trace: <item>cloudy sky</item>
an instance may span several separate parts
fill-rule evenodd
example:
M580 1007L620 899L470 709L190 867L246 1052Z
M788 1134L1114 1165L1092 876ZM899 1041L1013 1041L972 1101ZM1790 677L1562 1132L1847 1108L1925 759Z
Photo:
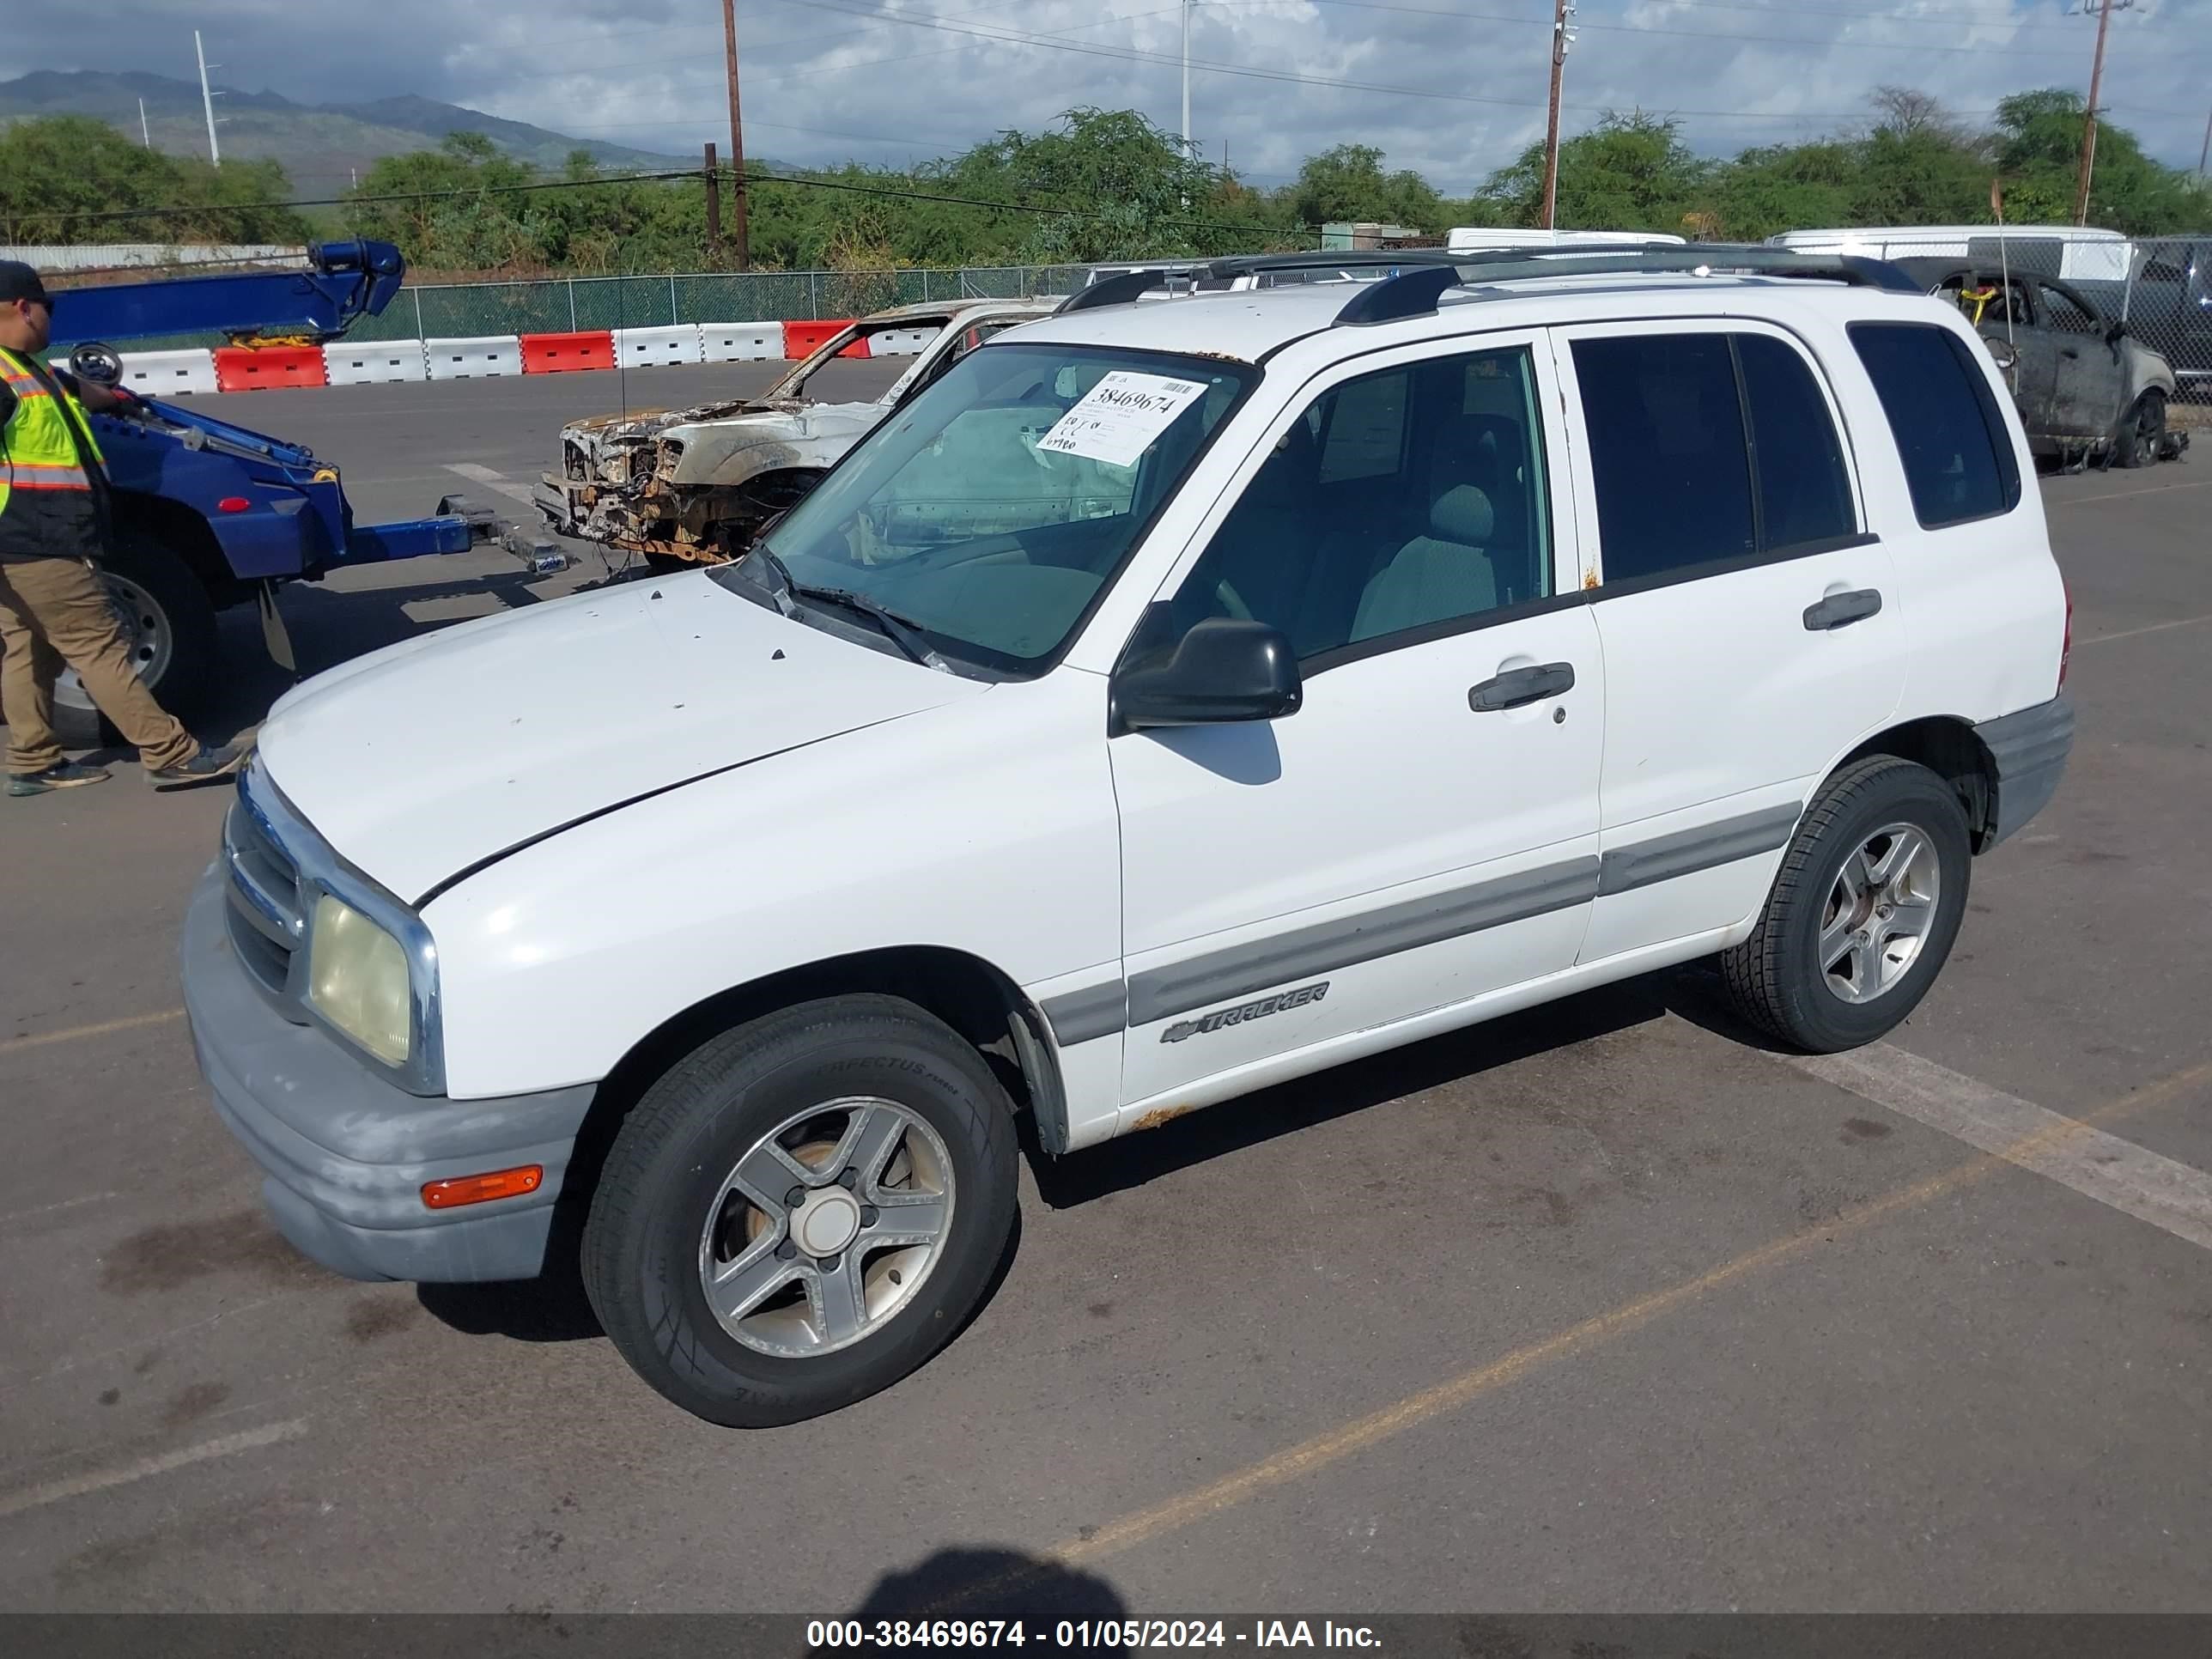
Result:
M15 20L0 43L0 76L38 68L137 69L191 76L192 26L204 30L222 81L311 101L345 101L411 92L637 148L687 155L726 133L717 0L396 0L345 9L283 0L82 0ZM799 161L902 161L954 151L1003 126L1036 129L1070 106L1138 106L1172 129L1178 122L1182 7L1176 0L738 0L749 152ZM1566 77L1567 131L1587 125L1608 107L1675 113L1693 147L1711 154L1833 131L1864 118L1866 93L1884 82L1923 88L1966 116L1984 115L2006 91L2053 84L2087 89L2095 24L2072 0L1581 0ZM1452 193L1466 191L1542 131L1551 0L1202 0L1191 10L1192 131L1208 153L1261 184L1285 178L1303 155L1342 141L1374 143ZM2163 160L2194 166L2212 97L2212 0L2137 0L2112 20L2103 101Z

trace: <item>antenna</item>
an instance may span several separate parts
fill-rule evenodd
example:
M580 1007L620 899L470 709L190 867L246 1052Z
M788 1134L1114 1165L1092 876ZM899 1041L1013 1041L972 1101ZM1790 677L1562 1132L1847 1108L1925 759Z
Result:
M216 121L212 106L212 97L208 77L209 64L205 59L200 31L194 29L195 46L211 163L219 166L220 161L219 147L216 134Z
M142 140L145 148L152 149L150 136L143 97L140 97L137 100L142 128Z

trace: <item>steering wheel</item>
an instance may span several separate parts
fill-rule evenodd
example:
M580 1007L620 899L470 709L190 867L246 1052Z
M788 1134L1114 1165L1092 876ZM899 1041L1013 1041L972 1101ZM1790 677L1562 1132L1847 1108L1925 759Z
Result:
M71 371L81 381L111 388L121 383L125 372L123 360L114 348L100 342L87 342L76 345L70 353L68 361Z

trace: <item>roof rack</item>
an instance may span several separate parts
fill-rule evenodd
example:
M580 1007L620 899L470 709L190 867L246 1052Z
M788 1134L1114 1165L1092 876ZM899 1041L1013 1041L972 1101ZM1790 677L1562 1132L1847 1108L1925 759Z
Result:
M1888 262L1861 256L1798 253L1785 250L1735 245L1651 245L1639 248L1566 246L1531 254L1526 250L1500 250L1453 256L1452 269L1427 266L1362 287L1337 315L1338 325L1364 325L1433 312L1444 292L1451 287L1578 275L1679 272L1692 274L1741 273L1839 282L1849 285L1917 294L1921 290L1907 274Z
M1157 287L1165 287L1170 272L1165 266L1143 269L1116 274L1076 290L1054 309L1054 316L1089 309L1133 302L1141 294Z

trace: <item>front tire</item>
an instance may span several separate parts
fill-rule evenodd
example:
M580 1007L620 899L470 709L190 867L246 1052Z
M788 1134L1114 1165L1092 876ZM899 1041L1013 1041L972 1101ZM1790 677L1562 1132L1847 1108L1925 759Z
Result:
M2145 392L2124 415L2115 440L2115 461L2118 466L2129 468L2149 466L2157 461L2165 442L2166 428L2166 407L2164 394L2155 390Z
M686 1056L647 1090L616 1137L592 1202L581 1246L586 1293L618 1352L663 1396L707 1421L738 1428L783 1425L841 1408L916 1370L954 1335L981 1301L1012 1234L1017 1197L1017 1142L1010 1103L988 1065L971 1046L912 1003L885 996L855 994L802 1005L723 1032Z
M211 676L217 653L216 615L210 596L185 561L159 543L127 531L120 533L100 567L132 647L140 677L166 709L181 718L192 709ZM59 742L68 749L94 749L120 742L119 735L95 708L74 670L65 670L55 685L52 720Z
M1903 1022L1925 994L1951 950L1966 906L1972 860L1968 825L1959 799L1945 781L1921 765L1891 757L1873 757L1839 770L1805 812L1751 937L1723 954L1721 963L1731 1000L1741 1015L1770 1035L1804 1052L1832 1053L1874 1042Z

